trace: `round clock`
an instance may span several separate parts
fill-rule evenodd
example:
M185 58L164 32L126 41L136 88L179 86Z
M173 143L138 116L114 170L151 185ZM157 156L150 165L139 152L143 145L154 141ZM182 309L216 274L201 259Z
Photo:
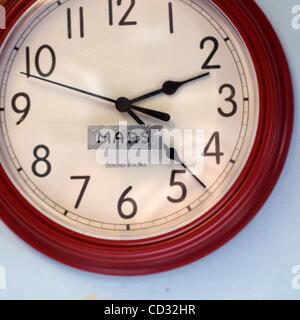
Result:
M254 1L230 0L69 0L11 1L0 1L7 11L7 29L0 32L0 129L0 199L1 217L8 226L31 245L52 258L81 269L113 275L134 275L158 272L180 266L202 257L222 245L246 225L263 204L277 181L287 154L293 126L293 97L289 69L281 46L273 29Z

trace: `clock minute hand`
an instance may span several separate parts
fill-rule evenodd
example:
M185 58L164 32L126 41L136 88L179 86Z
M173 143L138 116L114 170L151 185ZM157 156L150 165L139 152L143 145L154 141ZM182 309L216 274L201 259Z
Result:
M192 172L190 168L188 168L185 164L180 158L176 149L168 146L165 144L164 143L164 148L167 154L168 158L179 163L183 168L187 170L198 183L205 189L208 187Z
M169 159L177 162L185 169L189 172L194 179L205 189L208 187L190 170L180 158L176 149L175 148L171 148L165 144L164 143L164 148L166 152ZM130 110L128 110L128 114L139 124L141 125L145 125L145 123L134 111Z
M179 88L188 83L210 75L210 74L211 73L207 72L180 82L172 81L166 81L163 85L161 89L155 90L153 91L138 97L131 100L129 101L133 104L142 101L160 94L172 95L176 93Z
M20 73L24 75L25 75L29 78L33 78L36 79L59 86L64 88L69 89L73 91L79 92L102 100L113 103L116 103L116 100L100 95L94 93L81 89L73 87L69 85L58 82L41 77L30 74L23 72Z
M81 89L73 87L69 85L58 82L37 76L25 73L26 72L21 72L21 74L26 75L29 79L30 77L32 78L40 80L58 86L74 91L78 92L109 102L113 103L119 111L123 112L127 112L130 109L132 109L150 116L165 122L169 121L171 119L170 115L164 112L162 112L150 109L132 105L128 99L124 98L120 98L116 100L100 95ZM119 109L121 108L125 109L123 110ZM124 102L125 99L125 104Z

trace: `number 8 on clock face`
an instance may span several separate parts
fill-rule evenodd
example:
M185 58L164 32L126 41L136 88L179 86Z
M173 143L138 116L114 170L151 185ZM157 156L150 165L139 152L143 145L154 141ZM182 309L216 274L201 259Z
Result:
M30 12L31 22L18 24L15 37L6 44L1 55L1 65L5 66L1 86L1 141L3 162L8 173L28 201L50 219L72 230L98 238L111 239L143 239L167 233L190 223L205 213L223 197L236 180L247 160L255 138L259 113L259 102L257 82L253 64L242 39L228 20L216 7L207 1L122 1L71 0L67 1L45 1ZM96 151L87 148L87 131L90 126L118 125L119 121L127 121L129 127L137 123L162 125L164 130L178 129L203 130L203 150L197 154L202 157L203 169L196 173L187 165L189 159L181 158L168 165L122 166L108 167L96 161ZM166 121L130 108L121 110L116 103L121 96L133 106L168 114L170 119ZM173 147L166 143L165 147L176 152L178 147L175 139ZM174 87L174 92L166 92L167 82Z

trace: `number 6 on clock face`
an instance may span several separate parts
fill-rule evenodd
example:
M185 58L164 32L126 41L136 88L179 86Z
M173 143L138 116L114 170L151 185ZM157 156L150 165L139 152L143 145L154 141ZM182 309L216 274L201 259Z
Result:
M251 172L252 154L256 152L256 159L260 159L256 139L263 136L260 122L269 116L261 102L261 89L255 52L244 39L249 36L230 21L230 5L246 15L249 10L241 10L242 6L255 6L252 1L245 3L237 0L228 5L221 1L193 0L102 0L64 0L58 1L47 0L31 2L1 46L0 101L0 154L4 172L16 190L15 196L20 195L38 216L70 234L72 239L78 237L102 245L108 241L110 247L145 242L170 237L203 221L209 225L212 212L223 212L228 205L220 206L236 185L243 182L244 172ZM108 144L106 151L113 149L117 151L161 152L160 160L166 159L170 161L148 162L102 163L99 155L103 144ZM148 136L133 134L134 129L153 130L160 127L161 142L155 151ZM186 132L202 133L200 144L185 138ZM168 142L166 133L175 129L181 133L181 139L177 137ZM123 136L119 124L126 122L128 126ZM109 130L114 133L109 137L100 130ZM130 139L122 148L124 137ZM147 147L140 147L146 141Z

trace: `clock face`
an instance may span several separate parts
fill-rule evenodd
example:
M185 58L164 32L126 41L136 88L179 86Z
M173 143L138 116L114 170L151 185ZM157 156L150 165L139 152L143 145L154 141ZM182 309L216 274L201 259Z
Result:
M53 221L71 230L98 238L118 240L144 239L173 231L198 219L219 202L235 183L246 163L253 146L259 120L259 100L257 79L252 61L243 40L226 16L210 1L166 0L137 1L131 0L69 0L65 1L39 1L25 13L7 39L1 50L1 95L0 106L1 128L1 161L9 177L28 202ZM110 129L113 137L106 147L120 153L120 122L127 123L126 134L137 128L158 128L163 142L158 149L166 161L142 163L104 163L100 158L102 130ZM167 139L173 129L177 132L176 139ZM191 142L196 135L200 136L198 143ZM155 150L150 148L145 150L151 154Z

